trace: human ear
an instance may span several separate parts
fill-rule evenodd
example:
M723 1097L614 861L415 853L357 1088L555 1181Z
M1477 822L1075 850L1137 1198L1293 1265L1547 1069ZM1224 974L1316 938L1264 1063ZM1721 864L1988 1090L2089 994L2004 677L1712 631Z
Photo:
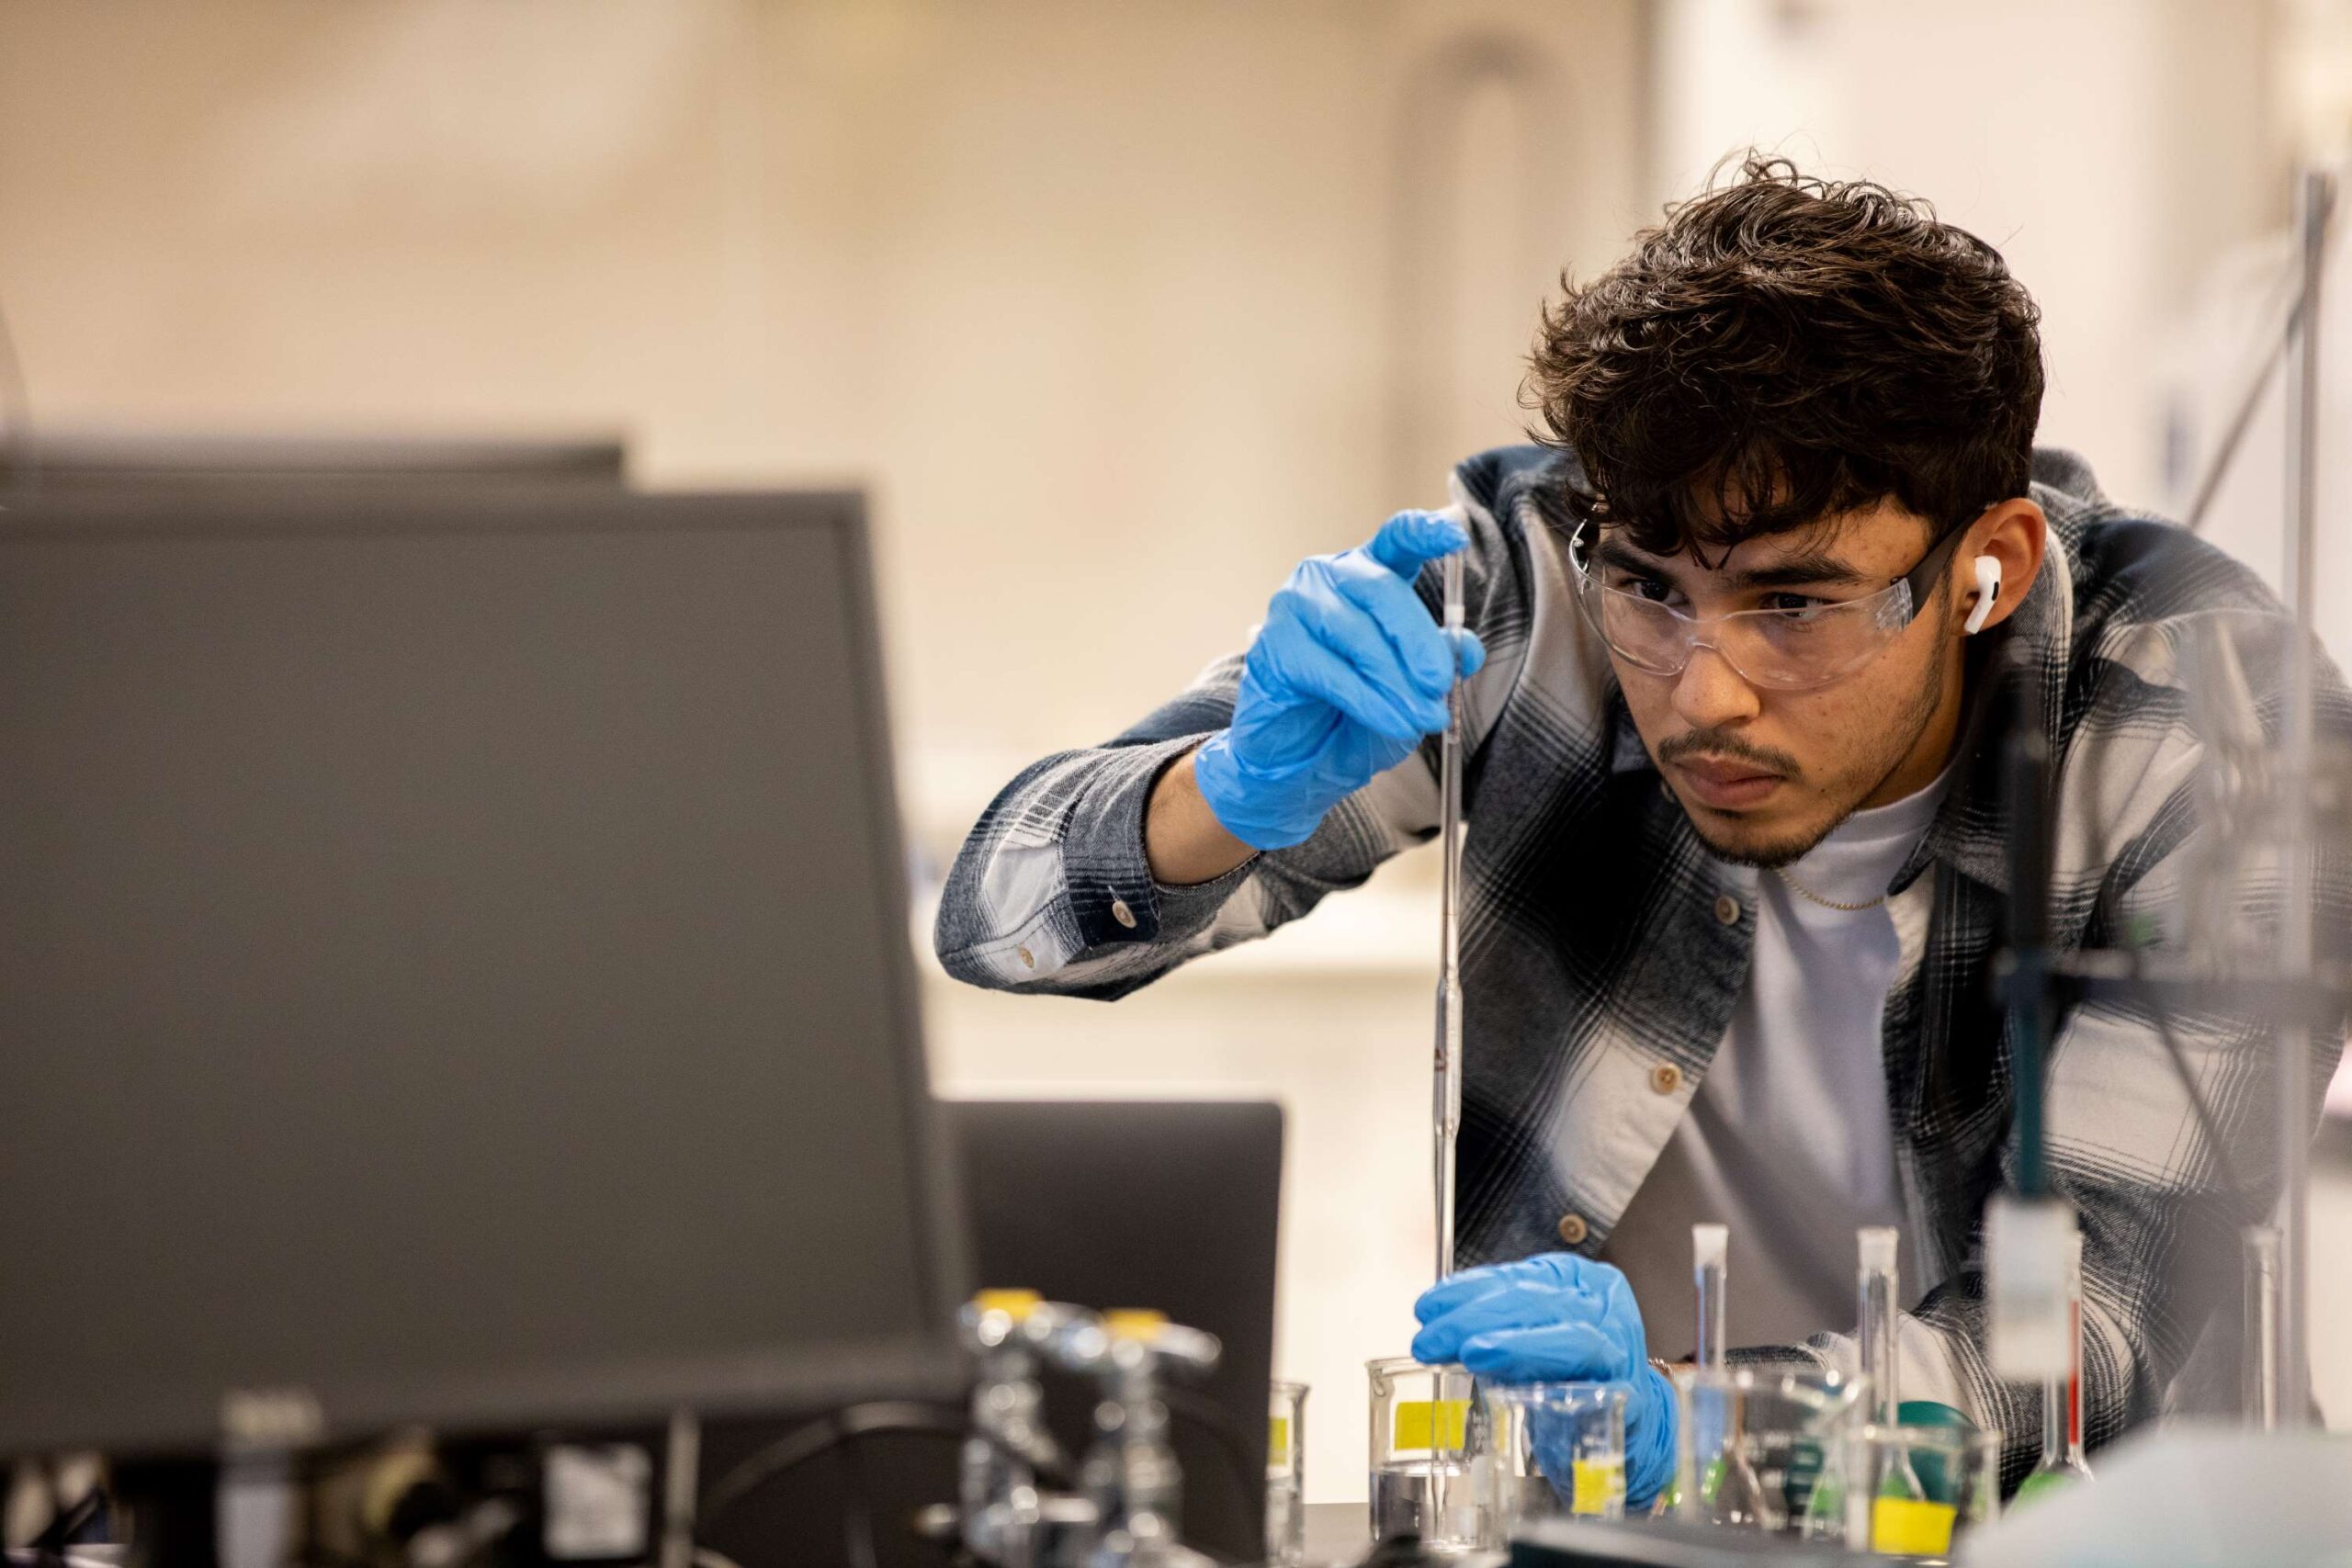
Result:
M2003 572L2000 558L1989 553L1980 553L1973 558L1973 566L1976 582L1975 598L1962 628L1963 634L1973 636L1984 629L1997 601Z
M1976 523L1957 554L1965 566L1952 606L1953 629L1957 635L1970 635L2004 622L2023 601L2038 575L2047 548L2047 518L2038 504L2028 499L2018 498L1999 504ZM1998 581L1990 604L1983 605L1980 585L1990 580ZM1987 568L1975 565L1981 558L1991 563Z

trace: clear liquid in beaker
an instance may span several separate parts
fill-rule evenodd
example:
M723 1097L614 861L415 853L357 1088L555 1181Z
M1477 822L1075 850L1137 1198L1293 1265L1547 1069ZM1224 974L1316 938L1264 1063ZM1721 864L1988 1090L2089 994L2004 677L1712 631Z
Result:
M1371 1474L1371 1517L1374 1538L1384 1540L1401 1534L1416 1534L1425 1547L1439 1551L1472 1551L1486 1544L1480 1479L1472 1461L1398 1461L1374 1468Z
M1265 1498L1267 1561L1274 1564L1295 1564L1304 1562L1304 1510L1297 1490L1286 1482L1269 1481Z

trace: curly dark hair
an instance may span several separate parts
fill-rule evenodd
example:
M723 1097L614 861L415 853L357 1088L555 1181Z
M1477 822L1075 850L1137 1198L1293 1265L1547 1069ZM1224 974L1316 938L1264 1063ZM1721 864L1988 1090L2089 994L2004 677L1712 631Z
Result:
M1537 439L1572 452L1583 472L1566 499L1574 515L1624 525L1637 547L1658 556L1728 549L1745 539L1894 500L1943 533L1999 501L2026 493L2043 384L2036 306L1993 245L1936 218L1929 205L1866 181L1830 183L1804 175L1788 161L1747 154L1734 179L1667 209L1664 223L1640 232L1629 255L1582 287L1563 275L1564 299L1545 312L1527 385L1527 401L1542 416Z

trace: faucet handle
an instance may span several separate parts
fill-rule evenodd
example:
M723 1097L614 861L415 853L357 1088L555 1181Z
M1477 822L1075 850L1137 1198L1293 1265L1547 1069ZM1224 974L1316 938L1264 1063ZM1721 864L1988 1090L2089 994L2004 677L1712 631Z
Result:
M958 1325L967 1348L984 1353L1007 1348L1042 1350L1052 1335L1073 1323L1093 1319L1093 1314L1082 1307L1046 1300L1035 1290L996 1289L978 1292L958 1313Z
M1222 1345L1216 1337L1204 1331L1170 1322L1163 1313L1147 1309L1116 1309L1103 1314L1103 1325L1113 1338L1137 1341L1147 1347L1158 1361L1198 1375L1213 1371L1221 1357Z
M1067 1324L1048 1337L1046 1352L1065 1370L1084 1375L1132 1370L1141 1363L1156 1369L1164 1365L1195 1375L1213 1371L1222 1355L1221 1342L1211 1333L1170 1322L1163 1313L1144 1309L1113 1309L1090 1321Z
M1014 1337L1029 1314L1044 1303L1041 1294L1031 1289L988 1289L979 1291L957 1312L958 1327L967 1348L983 1352L999 1348Z
M1204 1375L1214 1371L1221 1359L1222 1346L1217 1337L1205 1331L1179 1325L1169 1324L1162 1326L1149 1343L1159 1362L1195 1376Z

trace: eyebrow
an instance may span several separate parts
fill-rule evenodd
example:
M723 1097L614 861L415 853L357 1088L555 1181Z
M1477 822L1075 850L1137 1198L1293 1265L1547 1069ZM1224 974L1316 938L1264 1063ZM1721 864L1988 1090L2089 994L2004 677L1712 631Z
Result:
M1827 551L1809 548L1770 564L1724 573L1721 580L1731 588L1763 589L1818 584L1861 584L1877 580ZM1602 563L1625 570L1663 573L1663 564L1605 536L1595 544L1595 557Z

